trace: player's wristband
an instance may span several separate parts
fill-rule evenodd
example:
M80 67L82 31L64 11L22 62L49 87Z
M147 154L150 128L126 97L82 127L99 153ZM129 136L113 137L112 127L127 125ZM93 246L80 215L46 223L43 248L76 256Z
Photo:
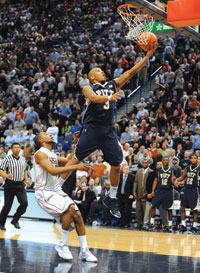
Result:
M111 97L112 96L108 96L108 101L110 101Z

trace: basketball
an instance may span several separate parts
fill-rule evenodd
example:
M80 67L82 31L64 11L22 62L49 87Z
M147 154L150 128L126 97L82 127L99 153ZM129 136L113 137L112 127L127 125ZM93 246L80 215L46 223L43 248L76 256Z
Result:
M157 38L155 34L151 32L143 32L140 36L138 40L138 43L141 48L145 51L147 51L151 49L151 46L156 44L157 42Z

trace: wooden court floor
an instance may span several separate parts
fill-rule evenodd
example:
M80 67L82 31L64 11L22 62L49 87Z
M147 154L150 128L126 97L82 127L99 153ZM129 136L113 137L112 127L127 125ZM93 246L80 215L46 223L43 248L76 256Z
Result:
M137 231L132 229L127 230L114 228L90 227L86 227L88 244L92 251L98 258L99 262L96 264L82 262L78 260L79 248L79 243L75 230L69 234L68 241L74 258L71 262L67 262L59 257L54 248L60 237L60 225L47 221L37 221L24 219L20 220L21 230L15 229L10 223L10 218L6 223L6 231L0 231L0 272L29 273L29 272L42 273L54 272L57 273L65 273L70 272L79 273L116 272L125 273L129 272L138 273L157 273L161 272L174 273L178 272L189 273L200 273L200 236L189 234L175 234L156 232Z

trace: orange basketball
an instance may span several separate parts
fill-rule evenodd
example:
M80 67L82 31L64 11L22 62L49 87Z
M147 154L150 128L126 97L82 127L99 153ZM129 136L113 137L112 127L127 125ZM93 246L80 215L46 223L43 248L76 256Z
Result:
M155 34L151 32L143 32L140 36L138 40L138 43L141 48L145 51L147 51L151 49L151 46L157 43L157 38Z

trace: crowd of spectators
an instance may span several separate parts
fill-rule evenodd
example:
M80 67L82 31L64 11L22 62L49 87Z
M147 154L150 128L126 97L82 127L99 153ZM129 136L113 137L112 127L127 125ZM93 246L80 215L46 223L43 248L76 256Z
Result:
M126 40L125 36L127 29L117 14L116 7L124 1L93 1L89 0L79 1L40 1L20 1L2 6L0 14L0 161L6 156L12 143L19 142L22 146L22 151L30 167L32 180L34 178L31 161L34 150L34 136L41 131L45 131L53 135L55 143L54 148L55 152L64 156L70 151L74 132L81 130L81 114L84 109L84 100L81 94L82 88L89 83L87 76L89 70L95 67L100 67L105 71L108 80L117 77L140 61L144 54L134 42ZM191 153L196 152L199 156L200 144L200 44L180 35L172 38L167 34L165 38L159 37L158 42L158 47L155 53L138 74L128 83L123 88L125 96L140 83L143 87L148 80L148 75L161 66L163 67L155 77L155 89L149 91L148 97L144 98L137 104L133 104L130 112L124 113L119 120L115 120L114 125L123 148L124 158L134 176L142 165L142 161L148 158L153 169L162 156L169 156L171 165L176 157L180 173L188 163ZM102 166L102 159L101 151L97 151L86 160L99 166L86 176L86 181L82 179L85 175L76 177L85 183L84 191L94 183L97 195L94 199L101 194L101 188L109 175L109 167L107 163Z

